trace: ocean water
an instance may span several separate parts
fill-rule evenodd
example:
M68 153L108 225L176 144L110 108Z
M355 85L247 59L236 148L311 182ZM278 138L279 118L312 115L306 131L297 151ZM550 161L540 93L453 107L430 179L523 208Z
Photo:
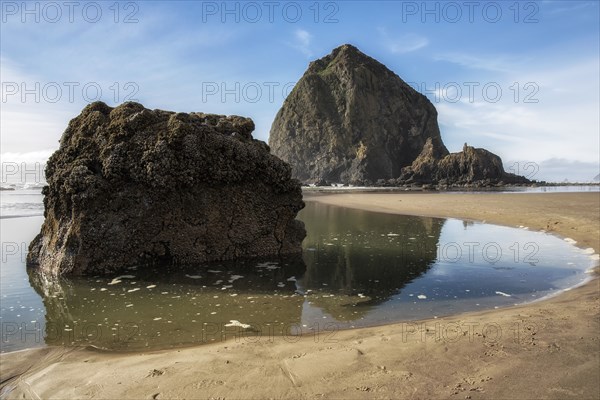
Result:
M168 265L154 271L132 267L118 275L71 278L49 281L25 268L27 245L38 232L43 221L42 197L39 189L1 191L2 253L0 297L1 348L4 352L45 345L85 346L122 351L140 351L217 342L229 339L251 341L293 340L302 334L318 335L322 338L334 337L337 330L447 315L468 311L510 306L539 299L581 283L589 277L586 271L594 264L592 251L580 249L564 239L543 233L458 220L387 215L324 205L309 201L299 216L306 224L308 235L303 244L303 255L193 266L171 270Z
M43 200L43 196L41 192L41 188L32 188L30 189L6 190L0 191L0 218L4 219L9 218L36 216L43 216L44 211Z

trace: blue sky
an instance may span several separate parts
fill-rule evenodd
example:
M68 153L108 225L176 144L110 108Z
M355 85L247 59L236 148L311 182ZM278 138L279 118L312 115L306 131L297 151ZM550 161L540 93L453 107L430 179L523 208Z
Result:
M341 44L350 43L380 61L428 97L437 108L442 136L450 151L459 151L464 143L485 148L503 157L506 167L537 179L587 181L600 172L600 81L600 13L598 1L460 1L452 2L393 1L223 2L175 1L19 2L3 1L1 5L0 51L2 91L0 112L2 162L42 161L54 151L67 124L90 101L98 99L114 105L133 98L149 108L245 115L256 121L255 137L267 141L272 120L290 89L302 75L311 60L322 57Z

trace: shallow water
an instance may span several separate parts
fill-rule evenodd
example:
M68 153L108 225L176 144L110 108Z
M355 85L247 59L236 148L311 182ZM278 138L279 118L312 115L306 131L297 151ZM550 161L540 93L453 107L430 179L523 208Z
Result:
M507 306L537 299L582 282L586 277L585 270L591 266L590 255L562 239L538 232L456 220L379 214L309 202L299 217L307 226L308 235L303 244L304 252L298 256L205 265L174 271L141 271L130 269L117 276L79 278L48 282L35 273L28 278L24 265L26 246L38 231L43 217L2 218L3 247L1 300L2 352L44 345L90 345L105 349L135 351L214 342L234 338L247 341L272 340L278 334L291 341L299 334L333 335L340 329L447 315L466 311Z
M467 193L471 194L476 193L559 193L600 192L600 185L596 184L585 185L580 185L542 186L513 186L493 187L471 188L463 188L453 187L446 190L425 190L426 193L453 193L458 194L463 193ZM313 186L303 187L303 191L310 193L311 192L408 192L421 193L424 191L419 187L415 187L411 188L401 187L345 186L341 184L335 184L332 186Z

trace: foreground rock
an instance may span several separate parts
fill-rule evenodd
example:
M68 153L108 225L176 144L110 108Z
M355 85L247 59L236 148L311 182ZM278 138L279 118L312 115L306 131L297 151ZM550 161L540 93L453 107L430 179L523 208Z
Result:
M126 103L114 109L99 102L87 106L79 116L71 121L61 140L59 149L49 160L46 171L48 186L44 188L45 220L41 232L29 245L28 264L53 275L66 274L109 273L131 265L173 263L183 264L260 256L299 253L305 233L303 224L293 218L304 205L299 183L291 178L290 166L269 153L268 145L252 138L253 122L249 118L193 113L188 114L146 109L138 103Z
M498 157L484 150L470 148L461 154L450 155L441 138L437 120L437 111L428 99L411 87L387 67L350 45L343 45L333 50L331 54L311 63L286 100L277 115L271 129L269 142L273 153L292 165L293 176L308 184L401 184L416 182L435 183L442 181L448 184L472 183L480 179L487 183L506 183L511 180L527 182L524 178L510 176L505 173Z

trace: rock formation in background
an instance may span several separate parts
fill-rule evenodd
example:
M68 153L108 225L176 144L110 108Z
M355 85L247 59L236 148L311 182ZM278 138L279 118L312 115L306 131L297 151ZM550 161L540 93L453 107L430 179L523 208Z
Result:
M520 184L530 182L525 178L505 171L500 157L484 149L472 147L465 144L462 152L444 154L436 151L435 147L429 140L424 147L422 152L409 167L404 168L397 182L407 184L429 184L433 183L443 185L463 185L474 184L478 185L505 184Z
M197 113L188 114L146 109L138 103L126 103L114 109L99 102L89 105L71 122L61 138L60 147L50 158L46 171L48 186L44 188L45 221L39 234L30 245L27 264L52 275L67 274L110 273L132 265L164 263L186 264L249 257L298 253L305 234L304 225L294 217L304 206L299 182L291 178L291 167L270 153L267 144L252 138L254 123L248 118Z
M437 183L443 178L448 184L471 183L483 176L493 183L509 180L514 176L505 174L498 157L484 150L467 148L468 152L450 155L441 138L435 108L425 96L417 92L387 67L348 44L335 48L331 54L311 63L278 112L271 129L269 143L274 154L291 164L294 177L305 183L321 183L374 184L380 182L399 184L414 182Z

